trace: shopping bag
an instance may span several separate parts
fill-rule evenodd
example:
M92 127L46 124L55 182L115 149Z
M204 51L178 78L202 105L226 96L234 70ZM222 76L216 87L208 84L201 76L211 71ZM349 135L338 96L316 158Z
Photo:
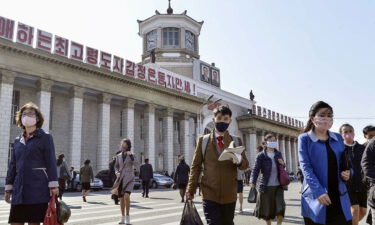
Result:
M65 202L61 201L57 201L56 207L57 217L58 222L62 224L67 223L71 215L71 211L67 204Z
M62 225L62 224L58 222L57 217L57 212L56 207L55 196L51 196L51 197L46 214L45 216L43 225Z
M256 188L254 187L252 187L249 192L248 199L248 203L256 203L257 197L257 193L258 195Z
M279 167L279 181L281 186L286 186L290 184L290 181L289 176L285 169L283 165L280 164Z
M191 200L187 200L184 207L182 216L181 220L180 225L203 225L203 223L197 210L194 204Z

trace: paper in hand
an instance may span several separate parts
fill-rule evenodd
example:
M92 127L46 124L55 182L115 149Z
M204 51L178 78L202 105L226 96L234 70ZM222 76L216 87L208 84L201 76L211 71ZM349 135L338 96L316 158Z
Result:
M229 147L224 150L221 154L218 160L221 161L229 160L233 161L233 163L237 164L241 163L242 159L242 157L241 155L245 148L246 147L242 146L234 147L234 142L232 141L229 146Z

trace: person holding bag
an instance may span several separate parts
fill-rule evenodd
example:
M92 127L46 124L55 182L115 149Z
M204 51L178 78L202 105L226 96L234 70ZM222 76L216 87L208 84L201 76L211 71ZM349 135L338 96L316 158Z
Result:
M277 225L283 224L282 223L285 213L286 204L284 198L284 190L279 179L280 179L280 174L282 167L285 167L281 152L277 150L278 144L275 134L267 134L264 139L267 143L265 149L258 153L253 170L251 180L251 188L255 188L259 176L260 174L259 195L258 193L254 214L257 218L265 220L267 225L270 225L272 220L277 216Z
M117 177L113 187L111 191L113 194L117 194L120 200L120 206L122 217L118 224L130 224L130 214L129 216L130 208L130 195L133 190L134 186L134 175L135 157L131 150L132 145L130 139L122 139L120 145L121 149L121 153L116 156L115 171Z
M31 225L37 225L43 223L51 196L57 196L59 191L58 187L55 150L52 136L44 132L42 128L44 120L42 113L36 105L30 102L24 105L16 114L16 123L24 132L15 139L11 156L11 160L8 169L5 188L5 201L11 204L9 219L9 223L13 225L28 223Z
M351 172L348 170L343 171L340 167L345 147L342 136L340 134L329 131L333 123L333 110L331 106L323 101L319 101L312 106L309 112L309 119L303 134L298 137L298 145L299 161L302 172L304 176L301 201L302 215L306 225L326 224L327 225L352 225L351 204L345 182L349 180Z
M72 178L67 165L65 161L65 156L64 154L60 154L58 157L57 162L57 171L59 186L59 199L61 200L66 188L66 181L71 180Z

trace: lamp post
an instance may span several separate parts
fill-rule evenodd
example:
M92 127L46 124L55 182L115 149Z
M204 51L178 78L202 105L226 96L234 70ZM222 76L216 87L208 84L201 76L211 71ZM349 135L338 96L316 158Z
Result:
M198 119L197 133L197 137L199 137L201 132L201 128L202 112L203 107L208 104L210 100L215 96L213 95L210 96L210 97L206 99L206 101L202 104L200 106L197 113Z

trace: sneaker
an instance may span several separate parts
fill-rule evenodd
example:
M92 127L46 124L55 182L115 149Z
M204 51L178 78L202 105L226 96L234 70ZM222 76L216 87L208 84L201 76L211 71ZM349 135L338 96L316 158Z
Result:
M130 216L125 216L125 224L129 225L130 223Z
M125 216L122 216L118 224L125 224Z

